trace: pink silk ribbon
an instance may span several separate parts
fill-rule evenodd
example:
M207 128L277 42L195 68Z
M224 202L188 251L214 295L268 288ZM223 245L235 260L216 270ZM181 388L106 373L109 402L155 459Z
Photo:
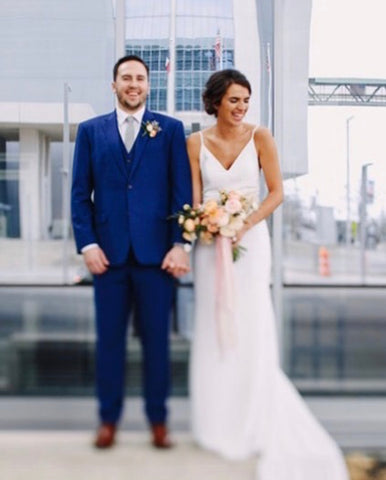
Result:
M235 308L234 287L234 280L233 276L234 270L232 255L232 246L231 239L218 234L216 237L216 270L215 275L216 279L215 292L215 311L217 332L220 350L224 351L236 346Z

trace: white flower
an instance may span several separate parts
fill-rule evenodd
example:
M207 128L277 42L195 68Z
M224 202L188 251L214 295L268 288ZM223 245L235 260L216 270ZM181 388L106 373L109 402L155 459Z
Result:
M195 231L196 225L195 221L193 219L187 218L184 223L184 227L185 231L189 232L190 233Z
M236 230L228 225L227 226L221 227L220 230L220 234L226 237L231 238L235 236L236 234Z
M240 215L236 217L232 217L230 223L229 222L229 227L237 231L241 230L243 228L244 224L244 222Z
M224 206L225 210L232 215L238 213L242 210L242 205L239 199L235 198L231 198L227 200Z
M219 227L221 227L225 226L229 223L230 219L230 214L224 211L220 211L220 212L217 219L217 223Z

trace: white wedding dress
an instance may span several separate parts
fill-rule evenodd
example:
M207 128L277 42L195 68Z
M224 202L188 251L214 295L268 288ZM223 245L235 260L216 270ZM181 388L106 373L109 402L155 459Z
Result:
M241 243L247 250L239 260L233 264L234 284L236 307L236 345L224 352L220 351L215 322L215 245L197 245L194 256L195 309L190 368L190 389L192 409L192 429L195 440L199 445L229 459L240 460L256 454L257 460L256 480L347 480L348 476L342 454L335 443L314 417L296 390L279 367L278 348L274 317L269 288L271 264L270 240L266 222L262 221L247 232ZM218 198L218 192L222 189L239 191L244 194L255 194L259 199L259 168L253 136L227 171L204 144L201 133L200 165L203 185L203 199Z

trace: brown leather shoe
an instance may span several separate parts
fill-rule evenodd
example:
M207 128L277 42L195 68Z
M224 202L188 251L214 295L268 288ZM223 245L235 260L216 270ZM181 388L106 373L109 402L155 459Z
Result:
M161 423L159 424L153 424L151 425L152 437L152 445L157 448L162 449L168 449L172 447L173 447L173 443L171 441L169 437L167 428L165 424Z
M114 424L106 423L102 423L97 432L94 444L95 448L104 449L112 447L114 445L115 441L116 426Z

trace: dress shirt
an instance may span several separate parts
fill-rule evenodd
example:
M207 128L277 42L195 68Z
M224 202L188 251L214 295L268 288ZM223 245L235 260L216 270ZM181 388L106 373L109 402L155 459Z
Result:
M116 108L117 116L118 127L123 143L125 138L125 133L127 126L127 117L131 115L134 119L133 126L134 124L135 139L138 134L140 130L145 109L145 106L133 114L129 114L123 110L118 107Z

